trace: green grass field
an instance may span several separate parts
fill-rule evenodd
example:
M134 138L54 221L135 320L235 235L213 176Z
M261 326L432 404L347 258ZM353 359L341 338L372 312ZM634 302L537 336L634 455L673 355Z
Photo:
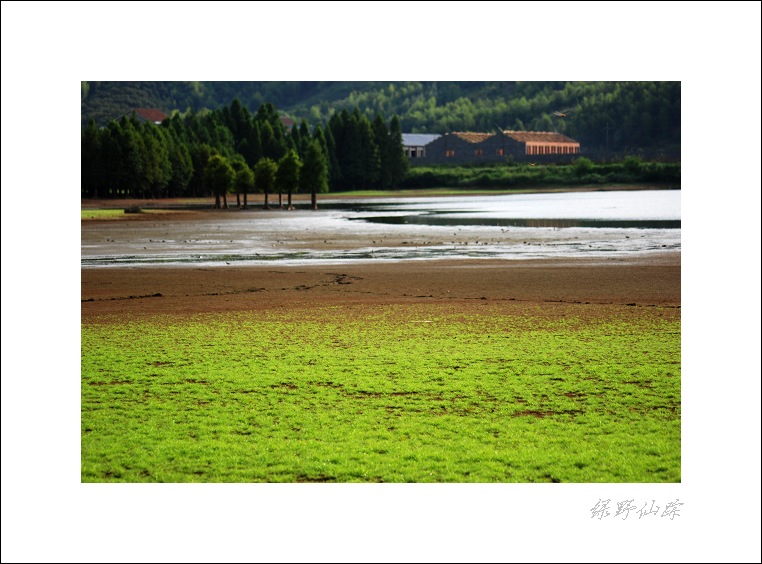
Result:
M681 482L680 310L652 308L644 314L631 307L613 306L607 322L578 319L572 306L548 304L520 315L505 304L487 304L466 314L453 305L406 305L319 307L257 312L208 314L185 318L156 316L128 323L106 317L82 324L81 481L89 482Z
M119 220L128 219L135 216L132 214L126 214L123 208L117 209L81 209L81 220ZM166 210L158 209L141 209L139 213L142 214L148 214L161 215L171 213ZM172 210L172 214L185 213L183 210Z

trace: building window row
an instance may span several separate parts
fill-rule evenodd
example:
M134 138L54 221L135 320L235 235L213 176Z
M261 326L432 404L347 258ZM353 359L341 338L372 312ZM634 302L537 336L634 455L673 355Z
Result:
M424 147L405 147L405 153L407 157L412 158L422 158L426 156Z
M484 156L484 150L480 148L474 150L474 154L476 157L480 157ZM496 156L504 156L504 149L499 147L496 151ZM453 157L455 153L454 150L446 150L445 155L447 157Z
M529 155L562 154L579 154L579 146L563 145L526 145L526 154Z
M526 155L579 154L579 147L570 145L526 145ZM412 153L407 156L414 157L425 157L425 153L423 149L419 149L419 153L415 154L415 149L412 149ZM445 158L451 158L455 157L455 149L445 149ZM485 154L482 148L474 149L474 156L481 157ZM496 156L504 156L505 152L504 148L496 148Z

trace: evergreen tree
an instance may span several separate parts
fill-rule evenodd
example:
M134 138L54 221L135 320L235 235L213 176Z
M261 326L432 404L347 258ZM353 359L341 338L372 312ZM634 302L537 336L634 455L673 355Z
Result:
M277 162L282 157L283 149L277 140L271 124L266 121L260 125L260 130L263 156Z
M285 153L287 144L284 127L274 106L270 103L264 103L260 107L255 116L255 120L259 122L264 156L269 158L277 162ZM265 133L265 124L269 124L270 128L269 132Z
M298 156L302 157L303 153L301 137L299 128L293 127L290 134L291 148L297 152Z
M167 126L176 142L186 143L189 141L187 133L185 127L185 125L179 113L174 113L170 119Z
M194 146L190 149L190 153L193 170L193 174L190 181L191 196L197 197L208 193L208 186L206 180L205 170L210 158L215 152L211 146L205 143L201 143Z
M372 124L373 135L378 148L379 158L380 162L378 176L377 187L382 190L388 189L391 185L392 181L390 163L392 155L391 139L385 123L381 115L377 113Z
M328 166L326 158L318 142L314 139L309 141L305 153L305 157L301 173L301 186L303 191L311 193L311 209L317 210L317 193L323 193L328 191Z
M306 145L311 136L310 133L310 129L306 121L303 119L299 127L299 136L302 144L298 147L299 157L302 158L306 149Z
M407 174L409 167L409 162L404 152L401 123L398 116L394 115L390 123L389 132L389 139L387 159L386 165L389 169L389 187L394 188L399 187Z
M233 183L231 188L236 195L236 205L238 209L242 209L241 198L241 193L238 189L237 181L239 172L248 167L243 156L239 154L236 154L228 160L234 173Z
M235 173L232 167L224 156L217 154L213 154L210 158L205 170L205 175L207 184L213 191L215 195L215 203L214 208L219 209L223 207L228 210L227 200L226 196L233 184L235 177ZM224 205L221 207L220 196L224 198Z
M243 140L248 138L252 127L252 116L248 109L236 98L231 103L229 114L230 120L228 126L232 133L236 148Z
M186 191L193 175L193 166L190 154L187 145L175 141L170 150L169 157L172 171L169 183L169 193L170 197L177 197L186 195Z
M247 147L248 151L242 154L250 168L254 167L257 161L264 156L262 146L260 127L259 122L255 121L253 124L249 135Z
M144 147L144 171L145 183L152 198L166 196L166 189L172 176L172 170L169 155L167 132L166 127L159 127L149 123L143 123L141 131Z
M381 163L379 148L376 142L371 123L367 117L359 114L359 110L356 109L358 129L360 144L360 151L361 173L358 182L359 186L376 186L379 179Z
M330 119L328 129L331 135L326 137L327 144L332 136L334 143L334 149L337 166L337 171L332 171L331 179L335 189L342 190L347 182L347 178L350 174L347 170L347 152L346 148L349 143L348 138L348 129L350 120L350 116L345 108L341 112L333 114Z
M91 119L81 135L81 197L86 198L98 198L98 189L102 182L101 164L102 160L101 141L98 129L94 120Z
M362 185L366 165L365 160L367 152L362 145L362 139L361 124L362 116L356 111L348 119L344 121L344 127L341 150L338 155L342 174L342 189L347 190L356 189Z
M326 157L328 156L328 148L326 138L321 127L319 125L315 127L312 138L318 142Z
M186 133L197 143L210 145L212 140L208 130L205 126L200 117L192 110L184 117Z
M247 209L248 205L247 197L248 193L254 188L254 177L253 172L241 155L236 155L230 162L234 172L235 176L233 185L237 200L237 206L242 209ZM241 192L244 197L243 205L241 204L240 197Z
M121 167L122 176L120 189L124 190L124 196L130 198L145 198L144 165L145 150L143 142L135 127L135 122L123 117L120 121L119 135L117 141L120 147L122 160Z
M254 175L255 189L259 192L264 194L264 209L269 209L269 193L273 190L277 168L277 163L268 157L264 157L256 163L254 170Z
M267 102L260 105L255 116L255 120L261 124L267 122L271 124L271 128L273 126L275 121L279 119L279 118L272 103Z
M292 192L299 190L299 182L300 170L302 163L296 151L290 150L278 163L275 181L279 191L287 191L287 209L290 210L294 209L292 203Z
M123 162L122 151L120 141L122 133L120 124L115 121L110 121L106 129L101 132L101 163L104 174L104 184L107 191L107 195L112 198L118 197L123 194L122 189L123 184L126 174L123 169Z
M325 129L324 137L329 168L329 181L332 188L337 189L337 185L341 180L341 169L336 154L336 144L330 127ZM322 129L317 125L315 133L316 139L318 133L323 133Z
M329 189L330 189L332 177L331 157L331 150L329 146L329 142L322 129L318 124L313 131L313 139L317 141L326 160L328 168L328 177ZM327 132L332 143L332 137L330 137L330 129L326 129Z

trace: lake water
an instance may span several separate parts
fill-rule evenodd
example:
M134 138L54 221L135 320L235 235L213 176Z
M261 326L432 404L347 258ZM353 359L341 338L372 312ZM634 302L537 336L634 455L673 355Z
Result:
M356 200L318 199L319 210L298 209L294 211L231 210L209 213L207 218L196 220L129 221L82 223L81 267L160 265L296 264L441 259L497 258L506 260L543 258L624 257L656 252L680 252L681 235L681 190L629 190L592 192L394 199L386 198Z

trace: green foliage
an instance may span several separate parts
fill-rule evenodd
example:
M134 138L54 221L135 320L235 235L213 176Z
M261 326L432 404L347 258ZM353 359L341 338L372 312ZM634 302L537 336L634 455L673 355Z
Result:
M574 169L577 176L581 177L591 173L594 167L594 165L591 160L584 157L579 157L576 161L574 165Z
M517 164L482 166L412 166L401 186L410 189L446 187L459 188L477 187L482 188L514 188L568 186L592 184L655 184L676 188L680 187L680 165L676 163L641 163L638 167L633 167L633 161L618 163L597 164L581 156L573 165L539 165Z
M275 187L275 178L277 170L277 163L270 158L264 157L256 163L254 170L254 184L257 192L264 193L265 197L264 205L266 209L269 207L269 195Z
M387 148L388 152L385 157L384 167L388 167L389 175L390 187L395 188L401 185L409 170L409 162L404 153L403 147L401 123L398 116L394 115L390 123L389 132L390 139Z
M220 195L225 199L224 207L227 208L226 195L233 185L236 175L232 167L226 158L220 155L216 154L211 156L205 169L205 173L207 185L212 189L215 195L215 208L221 208Z
M377 114L372 123L372 131L374 140L378 148L379 162L378 178L377 187L380 189L386 189L391 187L391 171L388 166L391 155L391 140L388 129L381 114Z
M311 132L305 120L288 135L284 132L279 113L272 103L266 102L254 114L236 97L231 104L212 111L176 113L159 127L124 115L100 129L93 120L82 130L82 197L121 198L194 197L215 193L206 180L204 170L212 153L232 160L241 157L252 169L264 156L277 163L292 146L304 162L310 138L317 141L327 165L326 183L334 191L399 188L548 186L562 184L647 182L680 185L680 167L677 163L645 162L642 152L629 152L622 163L608 153L605 159L578 158L573 176L568 174L569 169L538 166L535 170L524 170L522 164L507 160L504 166L515 170L484 169L476 165L457 167L410 167L402 148L403 117L393 116L388 127L381 113L377 113L372 122L359 106L332 114L326 126L315 125ZM534 93L548 104L571 107L575 98L569 92L598 92L590 83L564 87L565 95L551 96L557 84L547 84L541 90L523 86L506 90L516 93ZM388 88L392 95L416 96L413 105L417 108L436 108L436 95L419 98L427 89L422 86L409 85L402 88ZM619 96L632 97L634 86L617 84L610 95L601 99L613 104ZM649 98L653 107L661 89L649 87ZM523 97L517 103L532 109L532 104ZM449 87L448 96L467 90ZM441 118L452 124L457 113ZM586 115L582 108L579 112L567 110L570 115ZM483 83L493 94L501 89ZM87 83L89 88L102 88L101 83ZM193 92L204 92L196 84ZM468 102L465 107L473 107L477 102ZM324 190L321 180L317 192Z
M297 121L307 120L312 124L327 125L334 115L356 107L368 120L377 115L398 115L404 132L437 133L470 130L491 131L495 128L559 132L577 139L591 152L610 151L621 153L638 150L656 150L679 151L681 131L681 85L680 81L580 82L441 82L82 82L82 127L92 118L101 126L135 107L157 107L169 114L174 109L200 112L205 108L217 110L235 100L236 108L230 107L225 123L233 131L237 147L241 135L233 124L245 121L242 109L253 111L266 103L279 107ZM269 120L274 128L273 116L258 112L258 119ZM562 117L553 112L565 109Z
M81 210L81 220L96 220L113 219L122 218L124 215L124 209L89 209L87 210Z
M367 117L361 114L357 107L351 114L344 109L329 125L335 142L335 150L341 173L341 179L334 179L335 188L342 190L375 187L380 177L381 157L378 144L374 135L373 127Z
M86 198L97 198L104 179L102 168L104 160L103 155L102 138L94 121L92 119L87 127L82 131L81 140L81 197Z
M283 149L277 141L272 125L266 121L260 125L260 132L262 147L262 151L263 157L275 161L279 160L282 155Z
M313 139L309 141L306 148L305 155L300 177L302 191L307 192L311 194L312 208L317 210L316 194L328 192L328 163L325 155L318 141Z
M166 189L172 177L172 165L169 158L169 143L167 129L159 128L145 122L142 127L144 131L142 137L144 148L144 170L145 180L151 197L167 197Z
M214 154L219 154L211 146L206 143L199 143L191 146L190 151L193 169L193 175L190 182L190 195L197 196L202 193L206 193L205 170L210 157Z
M286 153L282 159L278 163L275 179L275 185L279 192L283 191L288 193L288 208L292 209L292 202L291 198L293 193L299 190L300 184L300 171L302 164L296 151L292 149Z
M169 154L169 160L171 168L171 177L169 183L169 197L177 197L185 193L193 176L193 163L187 146L180 143L174 143Z
M192 318L149 316L130 322L106 318L81 325L81 482L476 482L679 483L681 479L681 355L679 310L660 309L638 312L624 306L611 306L612 322L591 322L576 316L581 311L570 304L518 315L509 304L485 304L481 313L466 313L449 305L332 306L199 315Z
M247 210L248 206L248 194L254 190L254 172L247 166L236 173L235 188L237 193L243 193L244 197L242 208Z
M629 156L624 159L622 164L626 172L632 174L636 174L640 172L643 163L641 161L638 157Z
M247 166L236 173L235 184L235 191L241 193L247 193L253 190L255 186L254 183L254 175L252 170Z

